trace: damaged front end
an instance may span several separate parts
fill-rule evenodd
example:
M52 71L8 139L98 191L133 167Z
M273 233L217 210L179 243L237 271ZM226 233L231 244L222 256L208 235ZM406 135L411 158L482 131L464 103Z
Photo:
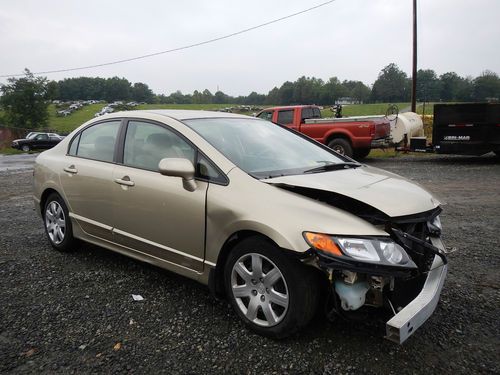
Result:
M314 189L286 186L281 187L304 196L318 200L355 215L383 230L388 236L374 237L330 235L318 233L304 232L304 237L310 246L314 259L315 265L325 272L330 284L330 296L327 308L327 315L340 315L348 318L364 316L363 310L372 316L374 307L379 312L383 311L386 323L386 338L394 342L402 343L420 327L432 314L438 302L447 271L447 260L444 246L441 240L440 206L418 214L396 217L390 217L381 211L365 203L343 195Z
M402 343L431 316L437 304L447 271L447 261L444 247L440 239L439 208L419 215L388 219L381 222L380 215L371 219L384 226L389 237L332 236L323 234L305 232L304 237L311 247L317 266L327 274L331 285L331 301L328 315L337 314L349 318L353 313L369 308L384 308L392 317L386 323L386 338L397 343Z

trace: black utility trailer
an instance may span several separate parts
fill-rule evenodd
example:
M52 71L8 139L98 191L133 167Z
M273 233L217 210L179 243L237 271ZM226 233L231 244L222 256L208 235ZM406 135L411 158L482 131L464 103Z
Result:
M492 151L500 156L500 103L465 103L461 104L434 104L433 139L431 146L423 147L421 138L412 138L410 144L411 151L427 151L445 154L482 155Z

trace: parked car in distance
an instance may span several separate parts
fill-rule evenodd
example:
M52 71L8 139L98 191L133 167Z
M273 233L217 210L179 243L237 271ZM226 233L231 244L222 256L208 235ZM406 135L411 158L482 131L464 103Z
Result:
M31 150L45 149L49 149L53 147L59 143L64 137L59 135L55 133L37 132L29 132L25 139L19 139L13 140L11 146L12 148L21 150L25 152L29 152Z
M296 105L294 106L287 106L267 108L259 112L256 116L288 127L306 135L342 154L357 159L361 159L367 156L372 148L388 147L391 143L390 136L390 123L388 119L380 118L347 117L339 118L321 118L320 107L313 105Z
M55 147L37 156L34 171L34 196L36 209L42 217L48 241L55 249L63 251L74 249L77 238L191 278L209 286L214 295L228 298L236 313L249 328L262 335L278 338L289 336L307 324L319 308L326 310L329 316L355 317L360 313L375 317L374 310L385 317L388 338L399 343L404 341L431 316L438 302L447 271L447 262L441 238L440 202L421 187L397 175L357 163L297 132L258 118L218 112L200 111L150 110L117 112L86 122Z

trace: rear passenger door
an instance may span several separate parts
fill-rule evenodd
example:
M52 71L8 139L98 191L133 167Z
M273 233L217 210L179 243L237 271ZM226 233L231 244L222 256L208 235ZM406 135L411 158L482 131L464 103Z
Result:
M122 120L113 120L92 125L84 129L72 138L67 155L64 158L60 178L66 199L69 206L70 216L77 221L86 233L108 240L112 240L113 217L112 212L112 199L114 184L112 179L113 175L115 149Z
M208 183L204 181L197 181L197 189L191 192L184 188L181 178L161 175L158 170L159 161L164 158L185 158L195 164L197 153L196 148L180 135L166 125L138 120L130 120L127 125L123 149L123 165L117 165L113 172L114 187L113 191L114 211L114 237L117 243L153 257L194 270L199 271L203 270L205 230L205 202Z

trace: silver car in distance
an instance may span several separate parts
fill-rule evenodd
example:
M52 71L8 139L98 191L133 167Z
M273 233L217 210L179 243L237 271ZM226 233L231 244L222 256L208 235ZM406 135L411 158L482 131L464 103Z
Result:
M207 285L215 296L228 298L237 314L248 327L259 334L276 338L289 336L308 323L318 308L326 308L329 317L339 316L350 317L363 312L385 318L388 339L401 343L429 318L436 307L447 271L447 261L441 240L440 203L421 187L394 174L357 163L298 133L267 121L240 115L202 111L151 110L113 113L84 123L55 147L37 156L34 174L34 203L43 220L48 240L55 249L65 251L75 248L75 240L83 240L188 277Z

